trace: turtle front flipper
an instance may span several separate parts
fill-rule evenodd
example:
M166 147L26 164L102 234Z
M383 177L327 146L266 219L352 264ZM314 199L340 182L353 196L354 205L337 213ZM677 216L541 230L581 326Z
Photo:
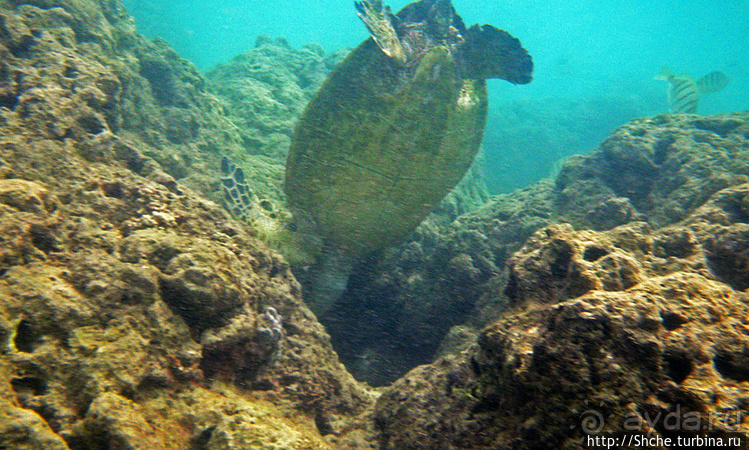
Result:
M234 216L244 220L248 220L253 216L252 194L245 179L242 169L232 162L225 156L221 159L221 173L222 171L221 184L224 195L224 199L228 208Z
M520 41L512 36L504 30L500 30L490 25L473 25L466 31L465 42L461 53L466 77L472 79L481 79L500 78L515 84L528 84L532 79L533 62L529 54L521 45Z
M365 24L373 39L385 54L402 64L406 63L407 57L396 31L394 23L397 19L387 6L385 6L381 0L365 0L355 3L357 14Z

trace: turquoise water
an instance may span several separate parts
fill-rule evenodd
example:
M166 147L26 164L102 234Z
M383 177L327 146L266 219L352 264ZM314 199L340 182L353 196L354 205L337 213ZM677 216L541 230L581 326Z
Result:
M724 70L734 81L722 95L705 104L705 112L748 109L749 99L749 2L679 1L648 0L640 1L500 1L454 0L453 5L466 24L489 23L507 30L520 39L533 56L536 66L534 83L527 87L512 87L496 81L493 86L503 97L568 96L594 95L598 92L623 88L640 80L656 83L652 79L663 64L697 76L712 70ZM250 48L258 35L285 36L294 47L315 41L329 51L356 45L368 35L355 14L353 2L348 0L300 1L279 0L275 2L227 0L219 2L179 0L175 1L125 0L125 4L143 34L164 37L185 57L202 69L206 69ZM388 3L395 12L409 2L402 0Z
M667 112L666 83L653 79L665 63L676 73L685 72L697 78L713 70L724 71L732 80L724 90L701 99L699 113L710 114L749 109L749 1L730 2L657 0L597 1L590 0L570 2L532 0L502 1L454 0L453 5L466 24L488 23L507 30L520 40L534 58L534 81L528 86L515 86L500 80L490 80L491 114L485 138L487 181L492 192L501 192L520 187L549 173L555 162L564 156L591 150L616 127L631 118ZM207 70L252 47L257 35L284 36L294 47L313 42L320 44L328 51L355 46L369 35L356 16L352 0L282 1L271 2L228 0L217 3L212 1L124 0L126 6L135 19L140 32L150 37L162 37L201 70ZM518 109L524 110L552 106L548 113L538 113L537 130L531 129L526 135L544 135L543 130L551 130L552 135L517 142L508 140L520 125L506 120L507 110ZM394 12L409 2L402 0L389 3ZM514 175L507 176L510 166Z

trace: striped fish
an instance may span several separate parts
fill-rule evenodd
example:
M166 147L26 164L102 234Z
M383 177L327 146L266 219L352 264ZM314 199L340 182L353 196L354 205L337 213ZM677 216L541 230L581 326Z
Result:
M667 90L667 99L672 112L679 114L692 114L696 113L699 102L700 93L697 83L687 74L674 75L667 67L663 67L656 79L667 81L669 84Z
M721 90L727 86L730 80L723 72L717 71L710 72L699 79L695 82L690 75L686 74L675 75L664 65L656 79L667 81L669 84L667 90L667 99L672 112L679 114L695 114L699 103L700 95L705 94L713 93Z
M714 71L705 75L696 81L700 94L705 94L720 91L728 85L730 81L729 77L721 71Z

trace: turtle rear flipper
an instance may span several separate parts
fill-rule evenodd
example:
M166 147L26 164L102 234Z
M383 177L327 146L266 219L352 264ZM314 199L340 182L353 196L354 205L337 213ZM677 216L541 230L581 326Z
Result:
M365 24L373 39L385 54L402 64L406 62L407 56L396 31L395 25L396 17L391 11L389 7L385 6L381 0L364 0L355 4L357 14Z
M527 51L521 46L520 41L512 36L504 30L500 30L490 25L473 25L466 32L465 39L466 41L461 53L466 77L472 79L479 79L500 78L515 84L528 84L532 79L533 62Z

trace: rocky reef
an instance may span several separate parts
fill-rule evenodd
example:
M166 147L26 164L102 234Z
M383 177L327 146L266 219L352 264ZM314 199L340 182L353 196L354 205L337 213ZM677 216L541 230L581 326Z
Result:
M330 448L321 435L343 431L346 418L364 412L373 395L349 375L337 359L324 330L302 302L300 289L284 259L255 238L247 225L233 220L222 207L207 199L218 176L219 149L240 148L241 139L223 111L224 105L206 89L203 77L163 41L150 42L136 33L131 19L117 2L73 1L0 2L0 368L0 448Z
M747 292L747 225L749 206L749 113L716 116L662 116L634 121L622 127L590 155L570 159L554 183L542 183L510 195L492 198L485 207L459 218L445 234L410 243L379 266L382 271L370 278L391 288L382 290L410 322L390 332L408 337L419 331L432 337L432 347L398 348L413 355L438 351L446 355L433 363L414 369L387 388L377 404L375 416L382 448L585 448L585 437L601 433L650 432L673 439L702 435L746 438L749 403L746 351L749 346L749 296ZM440 311L413 325L410 300L425 305L421 311ZM360 347L389 362L386 348ZM438 336L451 323L452 330L437 348ZM431 288L415 289L412 280L426 280ZM453 277L464 272L473 276L462 283ZM392 323L380 324L381 330L393 329ZM678 425L689 418L692 428Z
M556 178L487 200L475 174L402 246L377 253L357 267L344 298L323 320L332 338L303 303L303 291L288 261L258 238L259 230L230 216L219 204L219 160L226 155L247 170L253 190L282 208L281 173L293 119L341 54L326 55L315 45L293 50L281 40L260 39L256 47L204 77L161 40L145 40L117 0L0 1L0 385L0 448L141 448L210 449L247 448L582 448L589 433L645 431L661 437L728 436L749 431L749 113L705 117L664 115L633 121L619 128L592 153L568 160ZM387 387L375 391L349 374ZM672 418L690 419L690 426L673 427Z
M746 368L749 339L749 297L745 290L747 237L745 233L749 184L741 184L718 192L682 222L655 230L645 222L632 222L607 231L575 230L568 224L553 224L538 230L507 262L509 277L503 291L512 306L496 321L481 331L476 346L413 370L387 388L377 404L375 416L382 448L589 448L584 439L604 433L646 433L674 440L698 436L746 438L749 409L749 373ZM730 261L730 269L720 272L723 261ZM727 243L713 251L718 241Z

